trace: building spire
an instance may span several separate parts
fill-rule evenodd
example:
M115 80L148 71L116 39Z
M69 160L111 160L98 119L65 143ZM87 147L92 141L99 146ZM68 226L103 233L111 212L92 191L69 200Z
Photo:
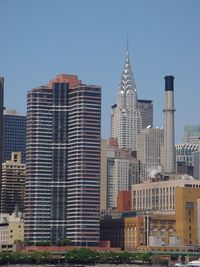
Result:
M129 53L129 46L128 33L127 36L127 49L125 59L125 63L124 68L122 72L121 78L120 80L119 89L121 92L126 93L128 89L136 91L136 87L135 80L133 75L131 66L130 62Z
M129 37L127 32L127 52L129 51L129 38L128 37Z

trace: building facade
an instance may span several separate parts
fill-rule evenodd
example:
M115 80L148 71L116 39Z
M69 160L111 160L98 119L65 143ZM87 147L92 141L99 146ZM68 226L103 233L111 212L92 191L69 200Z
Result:
M117 197L117 207L116 211L119 212L130 211L132 210L131 205L131 191L119 191Z
M158 166L161 166L162 162L161 163L162 155L162 150L164 143L164 130L160 128L154 128L148 127L146 128L141 130L141 131L138 137L138 146L137 157L138 159L141 163L141 175L140 173L141 179L139 180L143 181L147 179L157 170Z
M101 163L100 180L100 209L101 211L105 211L107 208L107 173L107 156L108 144L107 140L103 139L101 141Z
M5 110L4 113L3 118L4 122L3 133L3 145L4 143L3 150L3 162L4 162L10 159L10 156L12 152L21 152L22 154L22 163L25 163L26 157L26 116L19 115L15 110Z
M194 178L199 179L200 181L200 142L198 142L198 150L193 152L192 155L192 160L193 170L193 174Z
M20 212L24 212L24 200L25 178L26 177L25 170L26 172L25 164L21 162L21 152L12 152L11 156L11 160L6 161L2 165L2 185L1 200L1 204L0 209L2 213L8 213L10 214L14 212L16 205Z
M148 245L151 247L176 247L174 246L179 247L181 246L181 237L176 235L176 219L174 214L159 214L154 213L156 214L151 214L149 218L149 240Z
M137 151L137 136L140 131L142 126L142 122L139 108L138 107L136 86L131 67L128 51L126 51L125 65L124 69L122 73L117 95L117 104L112 106L111 119L111 137L116 138L118 142L119 148L128 149L132 151Z
M2 140L3 140L3 117L4 101L4 78L0 76L0 140ZM1 178L2 172L2 164L3 148L3 142L1 141L0 144L0 195L1 197L1 192L2 180L1 182L2 176Z
M99 241L99 219L100 197L100 136L101 114L101 88L97 86L91 86L82 84L78 77L74 75L63 74L58 76L47 85L31 90L28 94L27 131L27 171L26 194L25 202L26 206L25 221L25 238L33 243L43 241L52 242L54 245L64 239L69 239L72 244L79 245L85 244L86 240L88 245L97 245Z
M52 91L47 85L35 88L28 92L27 99L27 138L26 161L26 171L25 194L25 241L34 244L41 241L50 242L50 226L49 222L51 218L50 214L51 198L51 189L50 185L51 181L51 169L52 151L51 147L52 143Z
M107 152L107 209L110 210L115 210L117 206L117 200L118 192L123 191L129 191L131 187L132 184L136 183L137 180L138 182L139 168L139 164L137 160L132 157L131 152L130 150L121 149L115 144L109 146Z
M198 144L176 144L176 162L184 162L186 166L193 166L192 155L193 152L198 151Z
M200 131L200 125L188 125L184 127L184 132L182 138L182 143L193 144L197 144L199 143Z
M174 211L175 209L175 192L177 187L183 187L200 188L200 181L199 181L195 179L190 176L186 176L180 177L179 175L179 178L173 180L163 181L148 182L134 185L132 185L132 209L137 211L141 210L143 211L147 210L156 211L156 210L163 211Z
M138 108L140 111L141 118L142 122L141 128L143 129L149 126L151 126L153 129L153 104L151 100L144 100L140 99L137 101L138 107Z
M198 249L200 244L198 238L198 202L200 198L200 188L178 187L180 188L176 188L175 196L176 216L176 231L177 235L181 236L182 240L181 245L184 246L196 246Z
M16 211L11 214L1 213L0 216L0 250L3 251L11 252L16 250L16 241L20 241L23 242L24 240L24 220L22 214L22 213Z

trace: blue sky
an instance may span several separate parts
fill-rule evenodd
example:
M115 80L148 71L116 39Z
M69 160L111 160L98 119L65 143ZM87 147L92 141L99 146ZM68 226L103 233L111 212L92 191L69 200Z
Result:
M62 73L77 74L84 83L101 85L103 94L102 101L102 137L107 138L110 132L110 106L116 102L117 89L124 62L127 32L129 36L129 49L139 99L150 99L154 101L154 126L163 126L164 75L175 75L175 98L176 112L175 116L176 132L176 141L179 142L182 134L184 125L191 124L200 124L200 32L200 0L192 0L89 0L0 0L0 75L5 77L5 107L17 109L21 114L26 114L26 97L27 91L35 87L46 83L56 75Z

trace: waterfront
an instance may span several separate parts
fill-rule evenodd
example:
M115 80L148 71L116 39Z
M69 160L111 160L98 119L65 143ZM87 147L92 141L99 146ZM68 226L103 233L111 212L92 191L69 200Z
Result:
M110 267L108 266L115 267L148 267L152 266L152 265L134 264L135 263L131 264L130 263L126 264L116 264L106 263L102 264L98 263L99 264L75 264L57 265L52 265L46 264L42 265L32 264L34 265L26 264L10 264L0 265L3 267ZM160 267L165 265L153 265L155 267Z

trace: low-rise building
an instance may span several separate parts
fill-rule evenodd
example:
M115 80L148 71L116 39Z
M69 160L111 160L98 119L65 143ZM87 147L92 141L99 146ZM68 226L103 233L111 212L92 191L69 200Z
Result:
M199 213L198 206L198 201L200 198L200 188L184 188L180 187L176 188L175 196L176 224L176 233L177 235L182 237L181 245L184 246L191 246L196 247L194 246L200 247L200 243L198 237L198 211Z
M194 188L200 188L200 181L193 178L193 177L186 175L181 176L174 176L174 178L166 181L148 181L144 183L132 185L132 209L138 211L143 211L147 210L152 211L175 211L175 191L177 187Z
M15 211L14 213L10 215L10 214L1 213L0 216L0 251L15 251L16 249L16 243L19 242L23 242L24 240L24 220L21 212Z

